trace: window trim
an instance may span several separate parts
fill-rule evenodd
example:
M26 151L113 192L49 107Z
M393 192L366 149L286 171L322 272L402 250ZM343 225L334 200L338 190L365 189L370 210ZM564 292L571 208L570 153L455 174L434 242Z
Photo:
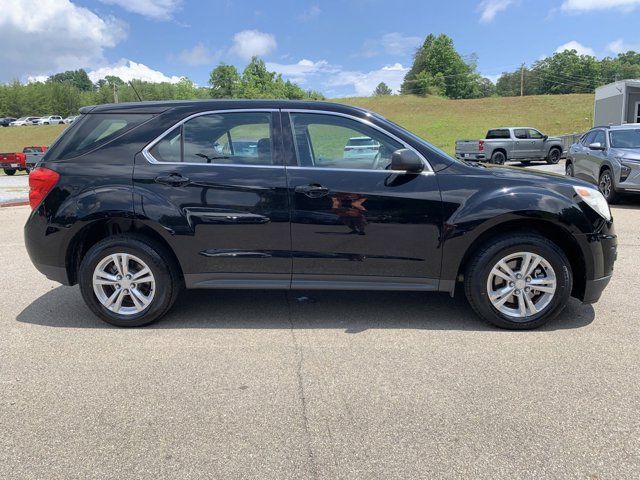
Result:
M380 132L401 144L405 148L414 151L420 158L424 165L424 170L419 174L434 174L432 167L422 153L417 150L405 141L381 127L368 120L352 115L340 112L336 112L324 110L308 109L291 109L287 108L280 111L289 117L289 122L293 128L293 123L290 116L291 113L304 113L329 115L351 119L355 121L363 124ZM299 165L289 166L286 168L308 170L354 172L364 172L401 173L407 173L403 170L371 169L355 169L306 166ZM296 149L296 160L298 160L297 147ZM295 137L294 139L294 149L295 147Z
M284 169L285 165L262 165L232 164L221 164L194 162L167 162L157 160L150 152L151 149L173 131L177 129L181 129L186 122L194 118L205 115L231 113L271 113L272 117L270 121L270 128L274 129L273 120L273 114L279 112L279 109L258 108L247 108L245 109L231 109L217 110L198 112L188 116L178 122L169 128L143 148L142 155L149 163L159 165L190 165L210 167L230 167L253 168L271 168ZM182 145L183 139L180 140ZM181 150L181 157L183 155Z

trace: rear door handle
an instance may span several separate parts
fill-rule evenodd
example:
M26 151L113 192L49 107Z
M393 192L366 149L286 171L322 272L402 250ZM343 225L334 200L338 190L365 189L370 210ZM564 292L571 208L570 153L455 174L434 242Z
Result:
M317 198L325 196L329 193L329 189L318 184L312 184L304 186L299 186L295 187L295 193L301 193L311 198Z
M155 178L155 182L160 184L177 187L186 185L190 183L189 178L185 177L178 173L172 173L167 175L161 175Z

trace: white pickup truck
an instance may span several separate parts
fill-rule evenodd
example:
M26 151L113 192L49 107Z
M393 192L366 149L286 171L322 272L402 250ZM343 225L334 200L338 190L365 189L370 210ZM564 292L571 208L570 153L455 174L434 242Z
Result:
M560 138L547 136L532 127L510 127L489 130L485 139L471 140L456 140L455 152L456 158L471 161L488 161L495 164L503 164L507 161L516 160L526 164L534 160L544 160L550 164L558 164L563 152L563 145Z

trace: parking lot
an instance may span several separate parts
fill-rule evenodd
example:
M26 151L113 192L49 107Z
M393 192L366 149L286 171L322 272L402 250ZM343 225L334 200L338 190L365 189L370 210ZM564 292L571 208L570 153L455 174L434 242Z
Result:
M445 294L358 292L205 291L184 293L167 318L146 329L113 329L95 318L83 303L77 287L62 287L43 278L30 263L23 244L22 229L29 207L0 208L0 245L4 253L0 323L0 478L443 478L546 478L615 479L640 477L640 338L636 283L640 260L640 201L613 208L620 244L615 274L601 301L591 307L573 300L561 316L542 329L528 332L500 331L476 319L462 296L452 299Z

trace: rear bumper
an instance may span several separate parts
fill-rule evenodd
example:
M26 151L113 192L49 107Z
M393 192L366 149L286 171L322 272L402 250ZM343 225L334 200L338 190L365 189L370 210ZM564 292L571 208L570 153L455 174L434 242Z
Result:
M456 153L456 158L458 159L470 161L482 161L486 160L486 155L481 153Z

